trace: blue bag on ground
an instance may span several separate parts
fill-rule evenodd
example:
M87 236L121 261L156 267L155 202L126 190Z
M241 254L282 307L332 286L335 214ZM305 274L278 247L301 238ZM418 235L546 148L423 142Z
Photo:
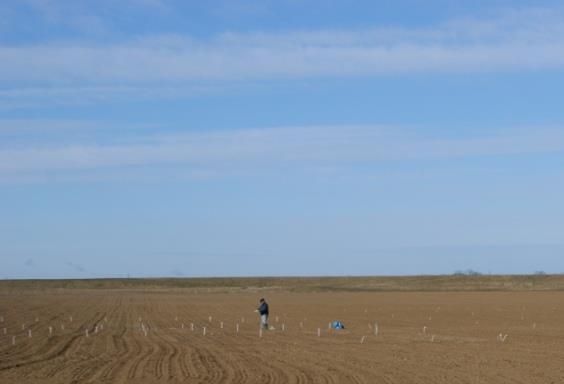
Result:
M343 323L339 321L333 321L331 325L332 328L335 329L345 329L345 327Z

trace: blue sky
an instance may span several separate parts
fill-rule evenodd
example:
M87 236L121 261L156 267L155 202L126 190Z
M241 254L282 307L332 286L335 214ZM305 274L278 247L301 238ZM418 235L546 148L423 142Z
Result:
M175 276L440 274L469 268L487 273L564 272L564 106L564 7L557 1L236 1L102 0L96 1L6 0L0 7L0 278L53 278Z

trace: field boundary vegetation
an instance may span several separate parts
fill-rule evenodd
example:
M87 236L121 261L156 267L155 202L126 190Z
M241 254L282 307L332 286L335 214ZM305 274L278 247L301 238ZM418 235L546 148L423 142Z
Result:
M286 277L227 277L205 278L113 278L91 279L62 279L0 280L0 289L82 289L187 289L208 291L255 290L273 290L305 292L325 291L388 291L392 292L403 291L564 291L564 275L547 275L536 274L532 275L464 275L398 276Z

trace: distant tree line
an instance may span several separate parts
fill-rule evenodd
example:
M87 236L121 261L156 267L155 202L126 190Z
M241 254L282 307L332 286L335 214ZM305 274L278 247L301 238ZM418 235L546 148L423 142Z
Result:
M474 269L468 269L464 270L459 270L455 271L453 275L456 276L481 276L482 274L481 272L473 270Z
M465 270L458 270L453 273L454 276L480 276L484 274L480 272L472 269L467 269ZM534 271L534 275L544 276L548 274L545 271L541 270L536 270L538 271Z

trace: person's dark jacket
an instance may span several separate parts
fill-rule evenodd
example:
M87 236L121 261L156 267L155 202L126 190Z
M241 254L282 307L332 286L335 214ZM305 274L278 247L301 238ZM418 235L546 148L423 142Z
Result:
M267 303L266 302L262 302L258 308L259 314L262 315L268 315L269 313L269 308Z

